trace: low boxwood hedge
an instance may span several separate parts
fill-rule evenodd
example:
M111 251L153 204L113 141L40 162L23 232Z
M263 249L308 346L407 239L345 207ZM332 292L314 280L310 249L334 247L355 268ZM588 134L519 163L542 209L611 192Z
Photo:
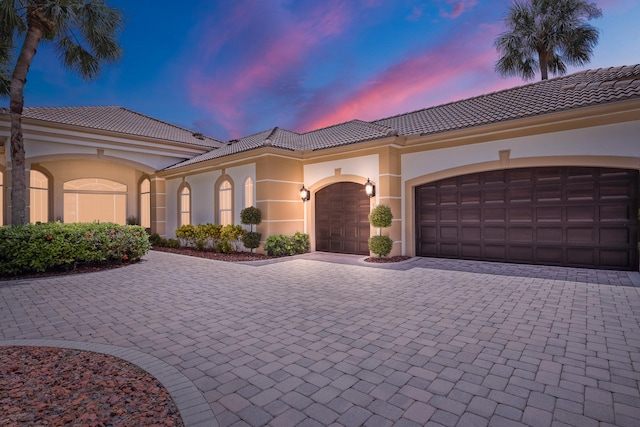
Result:
M0 276L8 277L59 269L71 269L82 263L104 264L136 261L147 253L150 248L148 236L143 227L127 225L126 226L110 223L74 223L66 224L54 222L52 223L42 223L20 226L10 226L0 227Z

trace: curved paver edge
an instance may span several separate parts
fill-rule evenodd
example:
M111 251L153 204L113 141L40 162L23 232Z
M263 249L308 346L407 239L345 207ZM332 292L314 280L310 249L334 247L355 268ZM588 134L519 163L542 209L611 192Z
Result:
M110 355L122 359L139 367L154 377L167 389L178 409L181 417L186 427L219 427L217 421L207 401L192 381L174 367L154 356L142 352L138 350L104 344L73 341L42 339L23 339L21 340L0 340L0 346L34 346L63 348L88 351Z

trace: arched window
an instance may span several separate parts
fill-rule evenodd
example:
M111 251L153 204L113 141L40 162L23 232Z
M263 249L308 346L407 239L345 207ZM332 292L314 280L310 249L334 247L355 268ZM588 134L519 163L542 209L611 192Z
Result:
M49 198L49 178L43 173L36 170L31 170L29 175L30 219L30 223L43 222L48 222Z
M191 225L191 194L189 186L185 183L179 191L179 208L180 226L185 225Z
M233 223L233 219L232 204L233 200L232 195L232 187L231 183L227 179L220 184L218 197L219 203L219 223L222 225L228 225Z
M247 177L245 181L244 190L244 208L250 207L254 205L253 198L253 181L251 177Z
M123 225L126 224L127 185L107 179L95 178L83 178L65 182L63 186L64 196L64 222L111 222Z
M151 221L150 217L151 211L151 198L150 181L147 177L140 183L140 225L145 228L151 228Z

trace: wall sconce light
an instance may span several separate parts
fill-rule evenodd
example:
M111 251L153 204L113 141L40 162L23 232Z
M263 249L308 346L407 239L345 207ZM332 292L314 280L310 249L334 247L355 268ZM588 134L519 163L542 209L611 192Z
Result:
M365 191L366 195L370 198L375 196L375 185L368 178L367 181L364 186L365 186Z
M300 196L303 202L310 200L310 192L309 190L305 188L304 183L302 187L300 190Z

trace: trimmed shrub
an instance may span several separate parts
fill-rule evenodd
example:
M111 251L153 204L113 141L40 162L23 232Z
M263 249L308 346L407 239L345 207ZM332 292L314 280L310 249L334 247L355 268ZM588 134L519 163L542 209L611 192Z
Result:
M391 208L385 205L379 205L372 209L369 215L369 220L372 226L378 228L383 228L390 227L392 223L393 216L391 210Z
M150 248L149 238L143 227L137 226L123 226L111 223L76 223L64 224L56 222L52 223L40 223L32 225L0 227L0 276L14 276L31 273L42 272L59 268L73 269L79 263L118 263L136 261L147 253Z
M262 234L257 232L249 231L251 232L248 232L242 236L242 242L245 247L248 248L253 252L253 249L258 248L260 244Z
M368 243L370 251L379 256L387 256L391 251L393 247L393 242L391 238L387 236L381 236L379 235L370 237Z
M273 256L277 257L288 256L305 253L309 251L310 246L309 241L309 237L307 234L296 232L294 236L280 235L273 235L268 237L265 243L264 248L269 256Z
M261 233L253 233L253 225L257 225L261 223L261 209L251 206L246 208L241 211L240 215L241 219L241 223L246 225L250 225L250 231L242 237L242 241L244 246L250 249L252 253L254 249L259 247L261 238Z
M261 223L261 209L251 206L244 209L240 212L241 223L247 225L257 225ZM250 229L253 231L253 228Z

